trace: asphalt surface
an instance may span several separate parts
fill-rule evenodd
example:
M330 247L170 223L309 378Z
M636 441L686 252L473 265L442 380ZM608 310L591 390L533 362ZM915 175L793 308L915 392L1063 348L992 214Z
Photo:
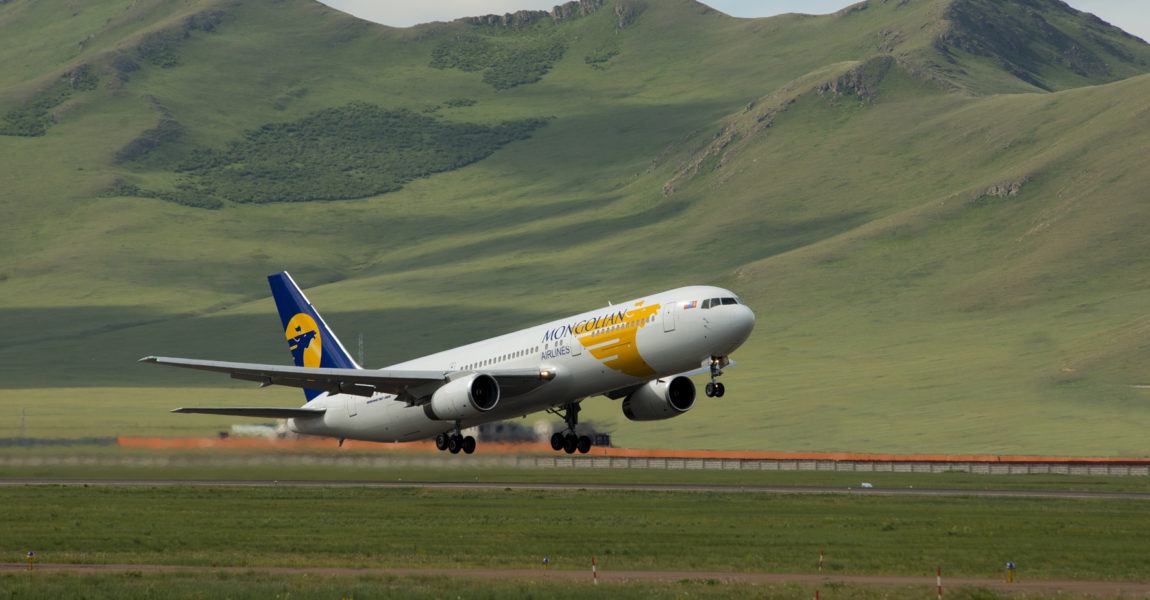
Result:
M573 581L593 582L590 570L541 569L367 568L226 567L200 567L169 565L55 564L37 564L34 570L38 572L98 573L162 572L306 574L324 576L392 575L396 576L453 577L480 579L503 579ZM786 583L813 586L839 584L874 586L914 586L933 593L937 588L936 575L919 576L709 572L697 571L614 571L602 567L596 573L597 580L606 583L701 581L710 582L763 584ZM1150 593L1150 582L1046 580L1032 580L1020 579L1008 584L1003 579L942 576L943 589L961 587L984 588L1004 592L1056 592L1086 595L1145 597ZM0 572L27 571L27 563L0 563Z
M794 494L832 494L870 496L954 496L1082 499L1123 499L1150 500L1150 492L1084 491L1037 489L951 489L929 488L863 488L816 486L724 485L694 484L569 483L475 482L433 482L324 480L181 479L59 478L13 478L0 480L0 486L56 485L61 486L159 487L176 486L221 487L336 487L353 488L479 490L545 490L558 491L589 490L616 491L695 492Z

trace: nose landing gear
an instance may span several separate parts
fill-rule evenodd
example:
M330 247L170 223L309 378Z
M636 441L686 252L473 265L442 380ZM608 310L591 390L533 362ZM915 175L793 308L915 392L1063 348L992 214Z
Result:
M577 451L582 454L588 453L592 445L590 437L577 435L575 430L578 422L578 414L581 408L577 402L571 402L558 409L551 409L547 412L562 416L567 426L567 431L562 433L554 433L551 438L551 445L554 451L563 451L569 454L573 454Z
M717 382L717 378L723 374L722 368L730 364L729 358L725 356L712 356L710 366L711 382L706 384L704 389L706 397L722 397L725 393L725 386L721 383Z

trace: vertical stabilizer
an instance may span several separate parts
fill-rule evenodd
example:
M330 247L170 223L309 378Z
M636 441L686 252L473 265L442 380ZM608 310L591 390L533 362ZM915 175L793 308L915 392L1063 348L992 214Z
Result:
M267 276L278 309L287 342L296 366L311 367L356 369L360 368L287 272ZM308 402L319 395L322 391L304 389Z

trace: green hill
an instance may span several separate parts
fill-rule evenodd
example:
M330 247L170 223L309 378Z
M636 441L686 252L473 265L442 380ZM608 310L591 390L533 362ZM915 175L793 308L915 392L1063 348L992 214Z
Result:
M684 283L715 282L738 291L759 316L758 328L727 377L728 393L675 420L634 426L608 399L589 401L586 416L611 429L621 445L757 449L1145 455L1150 408L1145 365L1150 364L1145 185L1150 45L1055 1L922 0L861 3L832 15L736 20L691 1L586 0L536 12L393 29L363 22L311 2L110 0L73 6L11 0L0 11L0 156L0 305L5 309L0 411L28 410L29 431L131 434L212 431L228 421L168 416L163 410L208 396L242 404L299 402L294 391L257 392L206 376L138 366L133 359L154 354L286 362L264 276L288 268L353 349L362 333L368 366L379 366L575 311ZM83 425L52 428L48 414L83 415Z

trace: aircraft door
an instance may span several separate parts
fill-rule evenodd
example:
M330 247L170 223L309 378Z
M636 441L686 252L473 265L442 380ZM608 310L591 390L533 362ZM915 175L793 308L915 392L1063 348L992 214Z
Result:
M567 338L566 342L570 348L570 352L571 356L577 356L581 355L583 348L583 344L575 337L574 336Z
M671 332L675 330L675 316L674 305L670 304L665 304L662 309L664 332Z
M357 414L357 403L359 399L359 396L348 395L345 400L347 412L349 417L355 417Z

